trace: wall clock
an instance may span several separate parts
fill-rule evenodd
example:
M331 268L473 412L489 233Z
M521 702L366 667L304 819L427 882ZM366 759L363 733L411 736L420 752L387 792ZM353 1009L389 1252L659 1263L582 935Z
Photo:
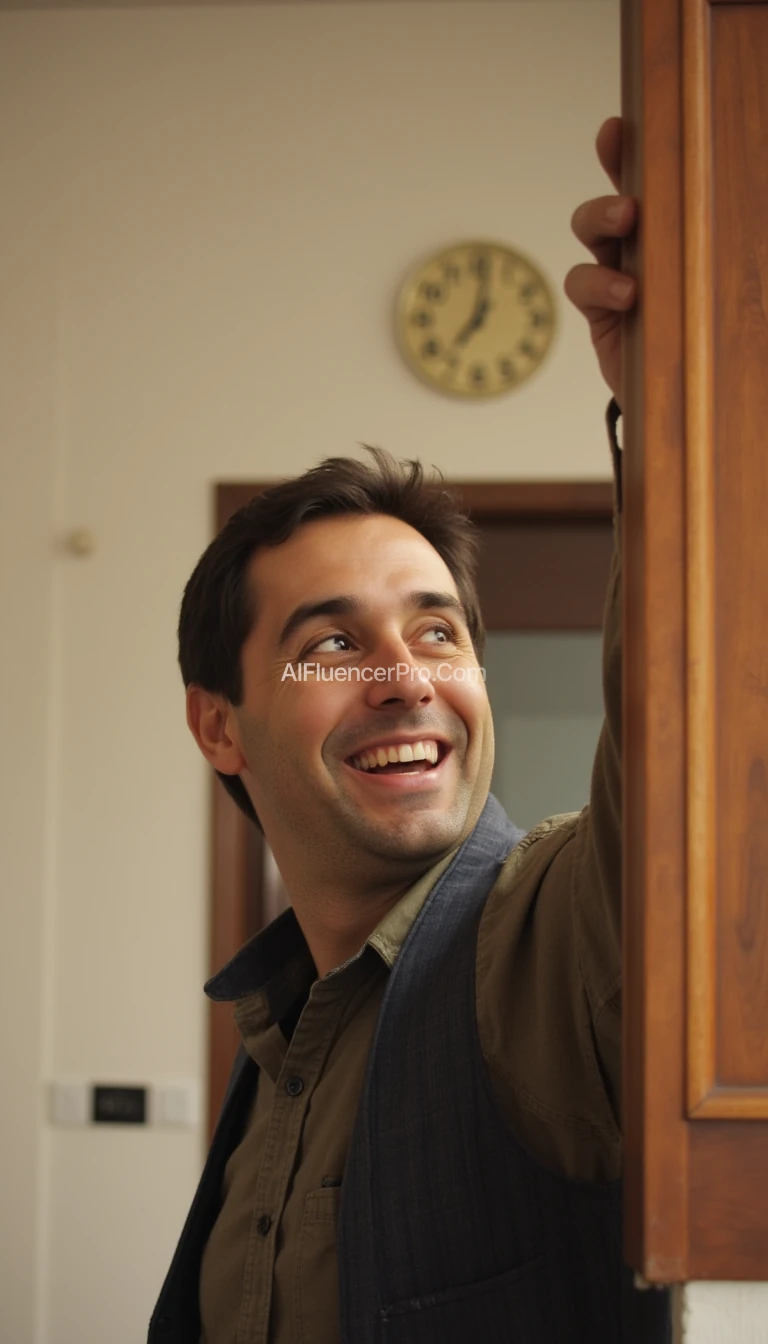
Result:
M445 248L419 265L406 279L399 296L397 308L397 334L402 351L414 371L433 386L451 394L471 398L495 396L518 388L540 365L550 346L555 329L556 313L553 292L541 271L525 257L500 243L471 241Z

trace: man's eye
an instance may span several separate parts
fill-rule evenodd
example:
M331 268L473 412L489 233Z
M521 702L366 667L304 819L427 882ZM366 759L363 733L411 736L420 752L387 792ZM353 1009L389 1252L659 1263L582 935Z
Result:
M307 649L301 658L305 658L311 653L322 653L345 652L351 648L351 640L345 635L339 633L335 633L325 637Z
M441 624L429 628L422 634L421 639L424 642L433 642L439 644L446 644L455 642L455 633L451 627Z

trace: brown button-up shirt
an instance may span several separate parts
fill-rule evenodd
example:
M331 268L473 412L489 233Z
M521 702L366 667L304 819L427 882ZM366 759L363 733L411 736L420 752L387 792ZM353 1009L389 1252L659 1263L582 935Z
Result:
M258 1090L244 1137L227 1162L221 1210L204 1253L199 1287L204 1344L336 1344L339 1339L336 1228L340 1187L370 1046L389 970L430 890L453 856L449 854L423 876L387 915L357 956L319 980L297 922L267 983L235 1003L235 1016L246 1049L260 1068ZM606 719L597 752L589 806L579 814L549 820L529 834L509 856L488 898L480 924L477 951L477 1007L480 1036L494 1094L510 1129L537 1160L565 1177L592 1182L613 1179L620 1173L619 1093L620 1051L620 590L617 546L606 611L604 671Z

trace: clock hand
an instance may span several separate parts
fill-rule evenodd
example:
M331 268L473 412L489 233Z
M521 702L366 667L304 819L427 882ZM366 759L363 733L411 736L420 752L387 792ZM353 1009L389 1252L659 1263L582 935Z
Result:
M479 281L474 310L467 322L454 339L453 345L465 345L476 331L482 327L492 306L488 297L489 276L488 257L482 256L477 258L477 270Z
M480 329L483 325L492 305L488 299L484 298L477 307L468 321L459 333L454 339L453 345L466 345L470 338L476 330Z

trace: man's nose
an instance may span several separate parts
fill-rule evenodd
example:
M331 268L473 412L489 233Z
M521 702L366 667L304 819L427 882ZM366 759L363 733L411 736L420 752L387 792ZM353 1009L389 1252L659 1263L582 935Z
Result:
M388 704L397 705L405 709L432 702L436 693L429 667L414 660L409 651L402 646L374 660L371 667L371 678L367 684L366 701L373 707L379 708Z

